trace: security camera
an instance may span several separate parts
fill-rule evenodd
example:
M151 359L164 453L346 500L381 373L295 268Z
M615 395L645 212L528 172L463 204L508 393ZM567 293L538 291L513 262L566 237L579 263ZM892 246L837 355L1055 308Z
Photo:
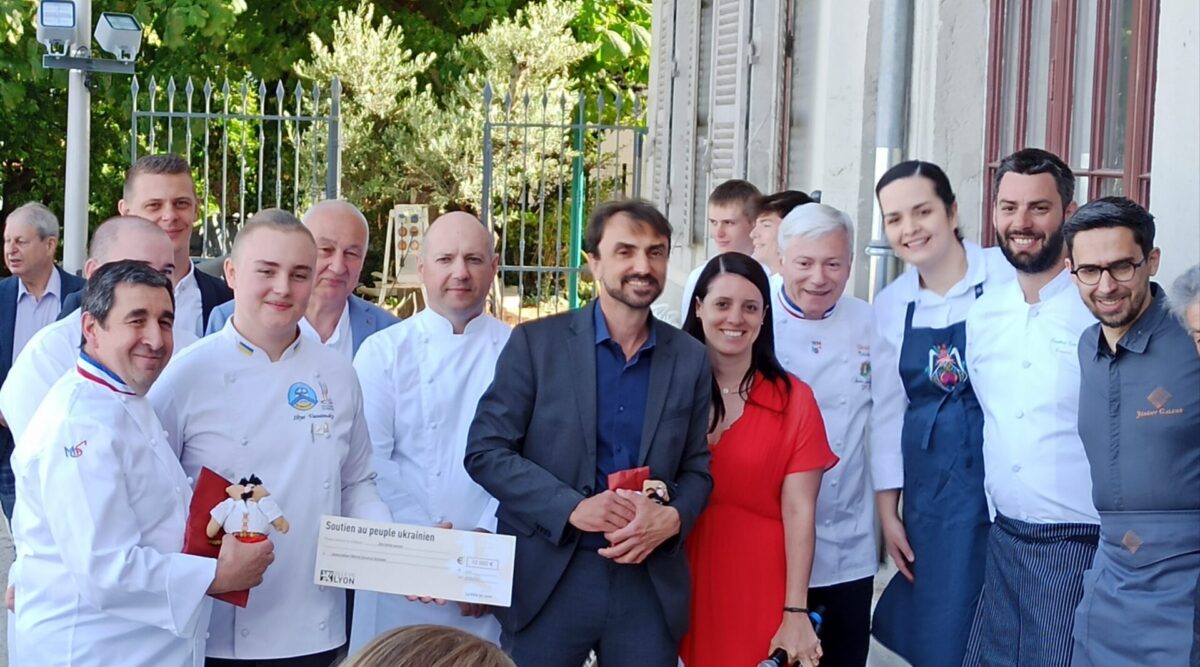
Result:
M51 55L67 56L76 38L76 7L73 0L42 0L38 8L36 33L38 41L45 45Z
M100 17L94 35L96 40L103 49L121 61L126 62L132 62L139 51L142 38L142 27L133 15L124 13L104 12Z

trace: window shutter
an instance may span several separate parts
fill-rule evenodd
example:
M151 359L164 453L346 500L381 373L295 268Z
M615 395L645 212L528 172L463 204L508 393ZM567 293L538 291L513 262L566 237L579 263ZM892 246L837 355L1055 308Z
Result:
M746 177L746 168L750 16L752 9L752 0L715 0L713 18L713 50L712 82L710 100L707 172L709 190L725 180Z

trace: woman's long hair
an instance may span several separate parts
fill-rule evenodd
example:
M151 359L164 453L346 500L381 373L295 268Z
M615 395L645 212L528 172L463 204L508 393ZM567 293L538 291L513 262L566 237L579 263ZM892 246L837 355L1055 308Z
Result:
M682 329L701 342L707 344L702 325L696 313L696 302L705 300L712 281L721 274L734 274L749 280L758 290L763 300L763 322L757 338L752 345L750 365L739 386L739 394L748 401L749 392L755 375L760 372L766 380L774 383L790 395L790 383L787 378L787 373L776 357L771 309L770 287L766 272L757 260L738 252L727 252L712 258L705 267L698 278ZM713 412L708 432L712 433L725 416L724 401L714 372L712 382L712 396Z

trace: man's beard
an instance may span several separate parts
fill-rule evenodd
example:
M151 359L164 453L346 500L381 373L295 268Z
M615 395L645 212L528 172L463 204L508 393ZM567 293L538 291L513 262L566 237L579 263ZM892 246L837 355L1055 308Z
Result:
M1062 254L1065 243L1062 225L1056 231L1046 237L1042 250L1034 254L1023 251L1015 251L1011 249L1008 240L997 234L998 244L1003 254L1009 263L1020 272L1028 274L1037 274L1042 273L1052 268L1057 264L1061 264Z
M605 291L614 299L634 309L643 309L649 307L661 294L663 290L661 283L650 274L636 274L624 277L615 289L608 285L604 285ZM631 290L626 290L626 283L630 280L639 278L649 281L653 288L653 294L648 297L642 297Z

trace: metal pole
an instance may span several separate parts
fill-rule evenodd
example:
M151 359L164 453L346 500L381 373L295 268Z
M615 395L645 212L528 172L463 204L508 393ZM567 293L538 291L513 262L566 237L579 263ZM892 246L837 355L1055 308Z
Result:
M68 107L63 222L64 226L63 249L63 267L68 273L79 274L85 263L88 232L89 171L90 161L90 91L87 86L87 74L80 70L70 70L68 77ZM76 0L76 55L84 57L90 56L91 32L91 0Z
M327 155L327 166L325 194L325 199L337 199L340 195L340 177L341 173L340 154L340 110L341 84L338 78L334 77L331 82L331 89L330 112L328 126ZM318 112L314 111L314 115Z
M581 93L578 100L578 121L575 127L575 154L572 163L572 175L569 248L568 265L570 269L568 281L568 289L569 309L575 309L579 306L578 287L581 262L580 258L586 193L586 181L584 173L584 134L586 118L585 113L585 98Z
M910 79L913 23L913 0L883 0L879 71L876 114L875 182L890 168L900 161L904 154L906 138L907 107ZM899 265L884 235L881 209L876 197L873 207L871 240L866 249L870 262L869 285L869 296L872 300L898 273Z

